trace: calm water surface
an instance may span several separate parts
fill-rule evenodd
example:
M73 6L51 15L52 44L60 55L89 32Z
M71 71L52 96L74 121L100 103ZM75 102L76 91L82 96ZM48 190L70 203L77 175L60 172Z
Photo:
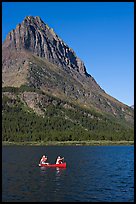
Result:
M12 201L27 202L82 202L80 201L89 202L134 202L134 146L46 146L2 146L2 201L7 202ZM47 155L50 163L54 163L58 155L64 156L67 163L67 169L49 168L42 168L38 166L39 161L43 153Z

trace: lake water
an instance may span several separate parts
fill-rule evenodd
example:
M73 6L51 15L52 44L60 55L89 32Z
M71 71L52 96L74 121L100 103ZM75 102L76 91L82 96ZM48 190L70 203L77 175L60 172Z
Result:
M2 146L2 201L6 202L14 201L25 202L82 202L80 201L89 202L134 202L134 146ZM43 154L47 155L49 163L54 163L58 155L64 156L67 165L67 169L49 168L42 168L38 166L39 160Z

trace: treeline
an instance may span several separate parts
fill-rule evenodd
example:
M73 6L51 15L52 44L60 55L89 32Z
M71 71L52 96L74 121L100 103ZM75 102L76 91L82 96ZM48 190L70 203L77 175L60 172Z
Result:
M60 103L62 105L56 105L52 103L47 106L44 116L45 117L39 116L35 113L28 107L23 104L18 97L15 99L10 98L6 96L3 96L2 103L2 140L5 141L72 141L77 140L75 141L88 140L109 140L113 141L126 140L134 140L134 132L133 128L130 128L122 124L117 122L112 118L99 114L94 111L85 110L77 106L70 108L66 108ZM12 91L15 93L20 90L16 89ZM52 102L54 99L52 97Z

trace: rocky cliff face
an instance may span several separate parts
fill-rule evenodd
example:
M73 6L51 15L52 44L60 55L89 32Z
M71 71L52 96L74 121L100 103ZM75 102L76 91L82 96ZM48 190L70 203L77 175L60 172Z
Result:
M21 24L17 25L16 29L11 31L8 35L2 46L2 83L3 87L9 86L16 87L26 84L27 86L42 90L45 93L56 96L60 98L84 107L88 108L92 108L97 111L112 115L116 118L132 123L133 123L134 115L132 108L129 107L122 103L118 101L114 98L105 93L103 89L99 86L93 77L87 73L86 69L83 62L76 55L73 50L66 45L55 33L53 30L38 17L27 16ZM29 103L30 107L33 102Z
M68 47L55 33L52 28L49 28L48 25L43 22L40 18L41 17L37 17L27 16L21 24L17 25L16 29L11 31L8 35L3 45L6 49L13 49L20 50L25 49L30 51L40 57L42 57L57 65L58 65L66 69L73 69L78 71L81 75L87 74L86 69L83 62L77 57L73 50Z

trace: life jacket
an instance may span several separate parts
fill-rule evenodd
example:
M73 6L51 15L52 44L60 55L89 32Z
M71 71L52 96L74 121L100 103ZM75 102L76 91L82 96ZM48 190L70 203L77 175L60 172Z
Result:
M62 159L57 159L56 163L60 163L58 164L62 163Z
M41 162L43 162L47 161L47 158L43 157L42 156Z

